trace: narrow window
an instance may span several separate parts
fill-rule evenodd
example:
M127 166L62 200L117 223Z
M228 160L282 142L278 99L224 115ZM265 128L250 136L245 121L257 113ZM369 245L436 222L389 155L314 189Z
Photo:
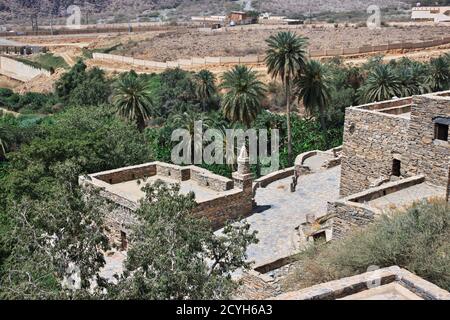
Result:
M401 168L401 161L396 159L393 159L392 171L392 175L395 176L399 177L400 176Z
M437 123L435 123L435 139L439 140L448 141L448 125Z

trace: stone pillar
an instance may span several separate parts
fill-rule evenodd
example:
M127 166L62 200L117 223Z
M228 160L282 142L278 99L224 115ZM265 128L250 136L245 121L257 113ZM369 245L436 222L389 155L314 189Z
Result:
M238 170L232 174L233 179L235 187L248 191L252 192L252 174L250 171L250 162L245 145L241 149L237 162L238 162Z

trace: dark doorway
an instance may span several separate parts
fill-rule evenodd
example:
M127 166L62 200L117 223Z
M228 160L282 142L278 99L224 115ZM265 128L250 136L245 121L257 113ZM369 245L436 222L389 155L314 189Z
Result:
M393 160L392 171L392 176L395 176L400 177L401 173L401 161L396 159Z
M125 232L121 231L121 251L126 251L128 246L127 236Z

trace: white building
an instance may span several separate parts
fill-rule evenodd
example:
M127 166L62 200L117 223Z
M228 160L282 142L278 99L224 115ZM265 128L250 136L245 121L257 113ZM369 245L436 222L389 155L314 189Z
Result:
M420 6L412 8L412 17L411 15L412 20L430 20L436 22L450 22L450 6L434 7L421 7Z

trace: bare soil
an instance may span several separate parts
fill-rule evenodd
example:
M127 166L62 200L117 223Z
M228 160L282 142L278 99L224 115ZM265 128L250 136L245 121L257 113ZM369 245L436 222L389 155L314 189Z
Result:
M213 33L203 33L195 30L185 32L152 34L135 40L132 36L128 37L127 42L122 42L123 48L112 53L150 60L163 61L173 60L181 58L213 56L238 56L256 54L263 54L267 48L266 39L281 30L249 30ZM450 26L427 26L389 27L373 30L366 28L348 27L342 26L337 28L331 27L317 27L305 26L295 32L309 39L309 49L314 50L347 47L359 47L365 45L376 45L403 41L408 42L436 39L450 35ZM115 41L109 38L109 44Z

